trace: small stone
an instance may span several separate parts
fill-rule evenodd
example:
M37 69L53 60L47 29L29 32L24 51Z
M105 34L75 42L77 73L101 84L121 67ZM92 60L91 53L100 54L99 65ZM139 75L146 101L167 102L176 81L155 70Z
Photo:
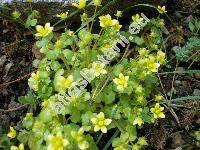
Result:
M181 81L179 80L175 80L175 84L177 85L181 85Z
M200 79L200 73L197 73L193 75L196 79Z
M177 67L177 71L184 71L186 69L183 67Z
M4 55L0 57L0 68L3 66L7 59L6 60L6 55Z
M5 69L5 73L3 77L3 79L6 79L7 76L9 71L14 64L12 63L14 62L9 62L11 63L6 64Z
M35 43L32 47L32 52L36 59L40 59L41 60L42 59L44 55L40 52L40 50L36 45Z
M39 59L35 59L32 64L33 64L34 69L35 68L39 68L38 67L40 60Z
M200 90L198 89L194 89L193 94L195 96L200 96Z

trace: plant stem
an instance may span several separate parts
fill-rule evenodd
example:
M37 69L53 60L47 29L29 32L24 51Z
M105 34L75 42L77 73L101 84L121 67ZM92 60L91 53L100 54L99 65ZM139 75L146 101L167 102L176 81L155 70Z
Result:
M92 27L93 27L94 20L92 20L91 26L90 29L90 33L92 31ZM95 8L94 15L92 16L95 16L97 9L97 5Z
M118 129L116 131L108 142L103 149L103 150L107 150L111 144L115 137L116 138L120 132Z
M103 133L101 133L96 142L97 145L101 139L103 135Z
M67 68L68 71L70 71L70 69L68 64L65 58L66 57L61 56L61 60L62 59L64 63L66 68Z

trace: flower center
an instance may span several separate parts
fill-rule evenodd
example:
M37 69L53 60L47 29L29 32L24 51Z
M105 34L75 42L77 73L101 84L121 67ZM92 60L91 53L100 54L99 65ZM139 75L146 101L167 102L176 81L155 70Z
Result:
M104 125L104 121L100 121L98 122L99 126L103 126Z

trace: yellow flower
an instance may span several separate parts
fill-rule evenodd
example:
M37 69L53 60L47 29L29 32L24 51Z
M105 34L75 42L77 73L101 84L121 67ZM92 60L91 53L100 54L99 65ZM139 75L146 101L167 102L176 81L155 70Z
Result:
M137 123L140 127L143 123L144 125L144 122L141 117L136 117L134 121L133 120L133 125L137 125Z
M139 95L140 94L142 94L144 90L143 89L142 85L138 85L135 89L135 93Z
M15 10L12 14L12 15L14 19L18 19L21 15L21 13L20 12Z
M145 104L146 100L145 100L144 96L138 96L137 98L137 102L139 102L141 104Z
M141 147L137 144L133 144L132 146L132 150L141 150Z
M161 64L165 62L165 53L161 52L163 51L158 51L157 54L157 62L158 60L160 64L161 62Z
M18 146L20 147L15 146L11 146L11 148L9 149L14 150L24 150L24 146L23 143Z
M119 146L113 149L116 150L127 150L127 149L120 145L121 146Z
M121 17L122 15L122 11L118 11L117 9L117 13L114 15L117 17Z
M156 103L155 107L150 109L150 110L153 114L155 119L160 118L165 118L165 116L163 112L162 112L164 109L164 107L161 107L159 103Z
M101 6L101 4L102 0L93 0L94 5L97 6Z
M39 71L37 71L36 74L34 73L31 74L31 76L34 80L38 80L39 78Z
M141 146L145 146L149 144L147 142L145 138L146 137L139 137L137 143L137 144Z
M68 12L64 12L66 13L57 14L56 16L62 19L63 20L67 18L68 14Z
M96 126L94 126L94 131L96 132L100 130L104 133L107 133L107 129L106 126L107 126L113 121L110 119L105 119L105 116L103 112L101 112L95 117L97 118L91 118L92 123Z
M112 20L111 16L108 14L109 15L101 16L99 17L100 21L100 25L102 28L113 27L115 29L120 29L121 28L121 24L120 26L118 20L114 19Z
M71 133L72 137L75 138L75 139L77 143L79 148L82 150L89 148L89 144L85 139L83 133L84 133L84 129L81 127L77 132L73 131Z
M141 24L143 20L143 19L139 14L135 14L137 15L132 16L132 20L136 23Z
M160 65L160 64L155 62L155 58L153 56L149 58L147 62L147 68L152 72L157 72Z
M16 137L16 132L14 128L12 127L10 127L10 131L7 135L8 137L12 139Z
M32 73L30 78L28 79L28 83L30 88L36 91L38 90L38 85L39 75L39 71L35 72L37 73Z
M152 50L157 50L158 49L158 45L154 44L152 44L151 47Z
M113 27L114 29L119 31L121 29L122 25L120 25L118 21L117 21L115 25Z
M55 48L57 49L61 49L63 46L63 42L61 40L57 40L55 43Z
M73 76L71 75L66 78L62 76L60 76L59 81L58 81L61 87L63 87L65 89L70 88L72 86L74 79L73 81Z
M163 100L163 96L159 94L157 94L156 96L155 94L155 99L156 101L160 101Z
M72 37L75 37L75 35L73 31L68 31L68 35Z
M151 30L150 37L154 38L158 36L156 34L153 30L152 32Z
M61 133L59 131L56 136L50 135L49 134L47 141L48 139L48 145L47 150L63 150L65 146L67 146L69 144L68 140L64 139Z
M79 3L72 3L74 4L71 4L79 9L81 9L85 7L86 5L86 0L79 0Z
M44 27L40 25L37 25L36 28L37 33L35 35L39 37L45 37L46 36L53 31L53 27L50 27L50 23L46 23Z
M161 28L165 25L164 20L165 19L160 19L159 23L158 24L160 28L161 26Z
M145 57L148 53L147 49L145 48L140 48L139 51L139 53L141 57Z
M117 89L120 91L122 91L127 87L127 83L129 78L129 76L124 76L121 72L119 75L119 78L117 78L113 79L113 82L117 85Z
M93 62L92 64L92 68L94 71L96 77L97 75L97 77L101 74L105 74L108 72L104 69L105 65L106 64Z
M160 7L162 6L158 6L157 9L160 14L166 13L167 12L165 6Z

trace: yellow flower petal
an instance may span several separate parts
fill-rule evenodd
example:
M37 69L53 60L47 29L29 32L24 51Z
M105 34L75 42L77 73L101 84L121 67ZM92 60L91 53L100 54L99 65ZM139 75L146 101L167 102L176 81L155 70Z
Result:
M122 91L127 87L127 83L129 78L129 76L124 76L121 72L119 75L119 78L117 78L113 79L113 82L117 85L117 89L120 91Z
M104 121L104 125L108 125L113 121L110 119L105 119Z
M17 146L11 146L11 148L9 149L14 150L19 150Z
M53 27L50 27L50 23L46 23L44 27L40 25L37 25L36 28L37 33L34 35L44 37L47 36L51 31L52 33Z
M140 127L143 123L144 125L144 122L141 117L136 117L133 123L133 125L137 125L137 123Z
M73 3L71 4L79 9L81 9L85 7L86 5L86 0L79 0L79 3Z
M99 126L95 126L94 129L95 133L96 132L100 130L100 127Z
M14 128L12 127L10 127L10 132L6 135L12 139L16 137L16 132Z
M24 150L24 146L22 142L19 146L19 150Z
M102 112L100 112L97 116L98 119L103 120L105 117L104 113Z
M105 116L103 112L100 112L97 116L96 114L96 118L91 118L92 123L96 126L94 126L94 131L96 132L100 130L104 133L108 132L107 131L107 130L106 126L110 124L112 121L111 119L105 119Z
M95 124L96 124L97 118L91 118L92 123Z
M155 119L160 118L165 118L165 116L163 112L162 112L164 109L164 107L160 107L160 104L158 103L156 103L155 107L150 109L150 110L153 114Z
M105 126L101 128L101 130L103 133L107 133L107 128Z
M65 139L63 141L63 145L66 146L69 144L69 141Z

